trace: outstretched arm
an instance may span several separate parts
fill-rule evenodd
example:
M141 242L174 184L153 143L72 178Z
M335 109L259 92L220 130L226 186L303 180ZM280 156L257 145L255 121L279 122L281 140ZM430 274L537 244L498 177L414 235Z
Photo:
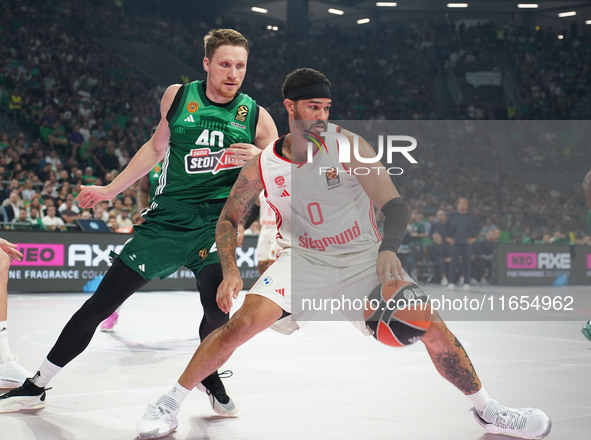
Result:
M170 132L166 115L171 106L180 85L176 84L168 87L163 96L160 107L161 113L161 119L156 131L152 137L143 145L123 171L109 184L105 186L83 186L81 191L77 198L78 204L81 208L91 208L101 201L112 199L147 173L162 159L166 151L170 136Z
M239 222L251 208L263 188L263 184L260 178L259 159L257 155L243 167L230 193L226 203L221 213L216 226L216 245L223 272L223 280L218 288L217 297L217 303L222 311L229 313L232 306L233 300L237 298L243 284L236 262L235 256L237 243L237 231Z

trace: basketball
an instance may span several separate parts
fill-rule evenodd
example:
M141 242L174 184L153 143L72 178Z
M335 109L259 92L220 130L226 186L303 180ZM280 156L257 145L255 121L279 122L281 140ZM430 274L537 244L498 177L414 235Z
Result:
M373 332L373 336L383 344L395 347L403 347L414 343L422 338L430 326L431 313L427 296L419 286L412 282L404 281L388 280L383 284L376 287L367 298L364 314L364 318L367 325Z

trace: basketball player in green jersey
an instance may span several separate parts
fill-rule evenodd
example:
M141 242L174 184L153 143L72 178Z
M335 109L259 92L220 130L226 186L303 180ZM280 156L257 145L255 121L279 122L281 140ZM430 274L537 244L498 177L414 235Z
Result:
M101 201L112 199L151 170L161 160L162 172L154 199L143 215L145 221L134 229L134 236L124 247L107 272L93 296L72 316L35 376L20 387L0 397L0 412L45 407L45 388L52 377L87 347L99 323L109 316L131 295L155 277L165 278L184 265L194 272L204 311L204 316L199 329L201 339L226 322L229 316L216 303L217 286L222 282L222 272L215 245L215 228L217 220L242 165L278 137L277 130L271 116L250 97L239 92L247 68L248 42L239 32L228 29L211 30L204 38L205 50L204 66L208 80L169 86L161 101L161 120L155 132L116 179L107 186L84 186L77 198L80 207L89 208ZM216 371L197 386L207 393L214 411L222 415L233 415L238 410L227 394Z

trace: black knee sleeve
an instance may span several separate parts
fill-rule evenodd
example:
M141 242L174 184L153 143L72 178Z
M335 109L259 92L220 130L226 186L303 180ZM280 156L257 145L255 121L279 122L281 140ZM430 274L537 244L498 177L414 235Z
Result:
M204 267L200 272L197 279L197 287L200 293L200 297L204 311L204 315L199 328L199 332L201 340L214 330L227 322L230 316L223 312L219 307L216 301L217 289L222 282L223 276L221 264L211 264Z
M148 282L140 275L126 266L120 259L115 259L112 265L104 276L96 291L69 320L47 357L53 364L63 367L78 355L83 352L90 342L98 325L109 316L131 295Z

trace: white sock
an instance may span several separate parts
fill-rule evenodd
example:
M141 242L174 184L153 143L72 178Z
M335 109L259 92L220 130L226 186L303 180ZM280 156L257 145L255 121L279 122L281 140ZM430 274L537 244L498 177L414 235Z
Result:
M12 356L12 354L9 346L8 339L7 321L0 321L0 362L5 362L9 360Z
M191 390L185 388L177 382L170 391L159 399L157 403L167 407L172 410L176 410L179 409L183 401L190 392Z
M491 400L487 392L483 386L479 391L475 393L470 395L465 395L471 402L475 409L480 413L482 413L486 407L489 401Z
M60 372L62 368L52 363L46 358L42 363L36 375L33 377L32 382L36 385L40 387L46 387L51 379Z

